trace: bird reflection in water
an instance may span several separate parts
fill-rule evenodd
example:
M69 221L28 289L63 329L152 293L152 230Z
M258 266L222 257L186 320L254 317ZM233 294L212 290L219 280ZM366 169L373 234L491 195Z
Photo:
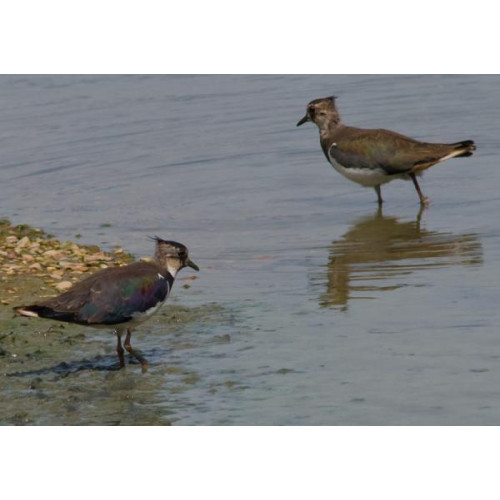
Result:
M346 311L349 300L374 298L373 292L390 291L407 285L406 277L419 270L458 265L478 265L482 263L482 247L478 235L472 233L464 234L454 234L427 230L421 227L421 209L415 221L401 221L395 217L384 217L380 209L372 216L359 219L340 239L333 242L330 247L330 253L326 271L312 278L313 284L326 285L326 291L320 295L320 305L324 307L337 307Z

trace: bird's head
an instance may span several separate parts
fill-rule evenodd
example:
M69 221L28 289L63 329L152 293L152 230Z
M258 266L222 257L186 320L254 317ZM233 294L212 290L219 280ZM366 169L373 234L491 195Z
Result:
M164 240L157 236L151 238L156 241L155 258L155 262L163 268L168 270L171 275L175 277L176 273L185 267L190 267L199 272L199 267L194 262L189 259L188 250L186 246L177 242Z
M310 102L307 106L307 110L306 115L296 124L299 126L309 121L313 122L322 130L328 129L333 124L338 124L341 120L340 115L335 104L336 97L334 96L316 99Z

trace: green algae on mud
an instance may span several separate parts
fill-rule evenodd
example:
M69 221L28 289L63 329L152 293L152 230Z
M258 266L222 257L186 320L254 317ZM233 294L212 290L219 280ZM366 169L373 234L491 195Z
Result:
M190 308L173 304L167 304L154 321L150 319L138 333L138 345L146 350L150 364L145 374L131 357L125 369L119 370L115 350L115 341L111 331L100 331L75 325L18 317L2 314L0 322L0 392L2 399L0 410L0 425L169 425L176 422L177 407L182 404L176 402L186 390L204 388L207 384L195 366L185 366L186 350L208 348L215 343L229 343L230 335L215 336L209 333L212 324L230 325L232 317L216 303ZM209 382L208 393L213 392L214 382ZM222 388L225 381L219 381L216 388Z

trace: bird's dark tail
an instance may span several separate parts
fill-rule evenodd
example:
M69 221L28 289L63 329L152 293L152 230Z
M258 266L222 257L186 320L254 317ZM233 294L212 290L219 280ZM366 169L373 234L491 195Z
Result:
M56 311L49 307L40 305L31 305L27 306L22 306L14 307L14 310L17 314L28 317L34 317L47 318L56 320L67 321L74 321L74 313L62 312Z
M450 145L456 149L457 153L454 157L466 157L471 156L476 149L476 146L473 140L467 140L465 141L460 142L456 143Z
M34 305L32 306L18 306L13 308L14 310L17 314L29 317L41 317L41 309L43 309L39 306Z

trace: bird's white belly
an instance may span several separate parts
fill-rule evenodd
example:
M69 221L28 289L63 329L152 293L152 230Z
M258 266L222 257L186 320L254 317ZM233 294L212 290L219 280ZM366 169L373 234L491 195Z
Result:
M159 308L163 305L165 301L161 302L159 302L154 306L142 312L137 312L132 315L135 320L145 320L157 312Z
M407 180L409 178L406 174L394 175L388 175L383 169L379 168L371 169L373 168L346 168L339 164L333 157L329 155L329 160L334 169L346 178L363 186L368 187L373 187L390 182L395 179L403 179Z
M367 187L372 187L386 183L399 176L390 176L380 169L358 168L346 168L342 166L334 160L330 159L331 164L335 170L348 179L361 185Z
M115 330L132 329L139 325L148 319L156 313L163 305L166 301L166 298L164 301L158 303L154 306L150 308L143 312L137 312L132 314L132 319L122 323L115 325ZM102 325L98 324L89 324L88 326L99 329L102 329Z

